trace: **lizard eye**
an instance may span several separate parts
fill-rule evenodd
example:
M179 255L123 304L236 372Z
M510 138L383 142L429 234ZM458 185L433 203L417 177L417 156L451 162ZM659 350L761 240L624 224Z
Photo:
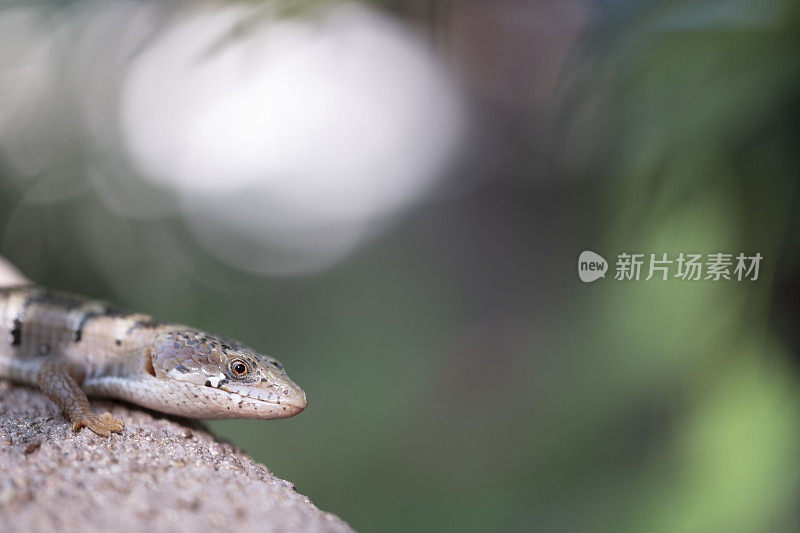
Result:
M234 376L239 377L244 377L248 372L248 367L244 361L236 359L230 363L229 367Z

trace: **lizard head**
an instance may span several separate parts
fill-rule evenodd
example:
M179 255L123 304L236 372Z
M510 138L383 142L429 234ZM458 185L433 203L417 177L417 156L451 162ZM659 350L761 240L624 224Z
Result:
M181 401L192 403L185 408L195 410L197 415L204 418L251 418L270 419L291 417L303 411L307 405L306 393L288 377L282 363L271 357L261 354L242 344L229 339L213 336L200 331L188 329L161 333L156 336L150 348L149 371L157 379L168 382L174 387L167 393L181 395Z

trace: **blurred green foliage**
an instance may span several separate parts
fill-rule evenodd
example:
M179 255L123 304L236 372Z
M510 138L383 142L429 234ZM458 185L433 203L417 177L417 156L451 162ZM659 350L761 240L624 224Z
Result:
M582 393L580 401L594 402L598 421L593 438L616 450L622 460L599 462L605 466L596 476L607 504L594 515L594 502L573 502L575 514L599 520L581 529L619 531L792 531L798 528L797 502L800 479L798 403L797 355L775 327L777 277L796 274L796 241L786 237L797 210L797 98L800 93L800 57L797 3L776 2L659 2L617 14L596 37L599 47L589 55L593 71L575 99L593 101L597 111L591 138L598 141L588 159L602 180L602 200L596 208L607 222L602 249L610 255L622 252L668 253L759 252L766 257L759 282L616 282L589 289L589 313L579 313L569 328L574 337L567 354L590 347L599 363L590 394ZM590 329L573 326L599 322ZM639 427L621 422L639 419Z

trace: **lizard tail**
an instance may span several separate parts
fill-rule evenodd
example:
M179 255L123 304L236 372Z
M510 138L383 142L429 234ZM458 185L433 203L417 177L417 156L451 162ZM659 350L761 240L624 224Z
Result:
M24 276L18 269L7 260L0 255L0 288L5 287L9 287L21 285L31 284L31 281Z

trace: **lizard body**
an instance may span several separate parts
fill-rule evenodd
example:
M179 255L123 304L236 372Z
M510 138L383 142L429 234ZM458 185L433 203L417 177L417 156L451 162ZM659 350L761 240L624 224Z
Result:
M238 342L178 324L162 322L148 315L130 312L109 303L28 285L0 289L0 376L41 388L61 409L77 429L86 427L101 435L124 430L124 423L108 413L98 415L90 409L86 395L123 400L164 413L196 418L233 418L274 419L291 417L301 412L307 405L306 394L287 375L281 363Z

